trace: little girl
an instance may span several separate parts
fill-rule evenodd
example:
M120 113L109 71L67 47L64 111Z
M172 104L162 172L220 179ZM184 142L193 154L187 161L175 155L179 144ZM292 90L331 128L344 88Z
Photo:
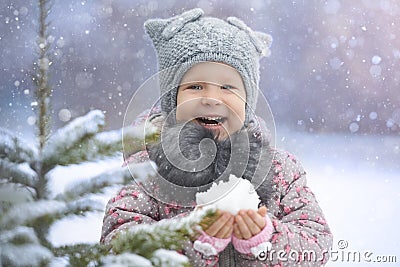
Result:
M101 242L108 244L116 233L143 223L151 224L161 220L184 215L192 211L195 206L194 192L204 189L213 182L220 179L224 180L231 174L253 181L260 181L256 190L261 200L258 210L241 210L234 215L226 211L219 211L216 221L201 231L196 241L187 240L183 252L194 266L322 266L328 259L328 251L332 243L332 235L314 195L306 184L305 173L297 159L291 154L270 148L266 136L266 131L254 113L259 87L259 58L269 55L269 47L272 40L269 35L251 30L241 20L231 17L225 21L217 18L204 17L202 9L194 9L172 18L148 20L145 24L146 31L152 40L157 52L160 70L161 112L152 114L147 118L148 122L159 125L162 133L161 141L142 152L130 157L131 161L153 160L158 168L158 174L168 182L158 184L151 179L145 186L134 184L124 187L107 205L103 225ZM215 142L211 149L201 149L201 142L206 139Z

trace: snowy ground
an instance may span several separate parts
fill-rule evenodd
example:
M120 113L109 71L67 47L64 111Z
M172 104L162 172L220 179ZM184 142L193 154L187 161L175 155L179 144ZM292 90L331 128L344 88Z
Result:
M334 236L334 246L333 251L339 251L331 257L337 258L336 262L332 259L328 266L399 266L395 263L374 263L375 256L397 256L397 262L400 262L400 231L398 224L400 217L400 138L385 136L355 136L333 135L310 135L293 133L283 130L278 132L278 146L286 148L297 155L308 174L308 182L323 209ZM365 262L362 257L366 252L373 252L369 256L372 262ZM358 254L361 253L361 262L352 262L354 253ZM339 247L347 244L347 248L339 250ZM350 262L346 261L350 252ZM344 252L344 260L341 259Z
M277 133L277 146L285 149L295 154L302 163L308 174L308 182L323 209L335 238L333 250L337 252L327 266L395 266L399 263L375 263L376 256L395 256L400 263L400 230L398 226L400 219L400 142L399 136L366 136L319 134L308 134L292 132L281 128ZM57 245L85 242L98 242L100 235L103 213L91 213L87 218L73 217L64 220L54 225L51 230L50 237L52 242ZM121 163L119 158L111 161L94 163L66 168L57 168L53 173L54 191L62 191L65 185L76 179L88 178L93 174L105 169L118 167ZM117 188L113 188L100 197L96 196L105 204ZM357 255L361 256L360 262L353 262L353 255ZM363 260L366 252L371 262ZM346 261L350 253L350 262ZM340 249L343 245L347 248Z

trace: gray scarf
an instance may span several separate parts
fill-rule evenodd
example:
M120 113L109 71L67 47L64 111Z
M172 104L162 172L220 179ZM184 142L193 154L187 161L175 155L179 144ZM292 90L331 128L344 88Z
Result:
M148 149L150 159L158 165L158 174L168 181L179 186L190 187L198 187L206 185L218 180L227 180L230 174L249 180L255 185L257 192L265 205L271 197L273 172L270 171L274 154L267 141L261 138L261 134L257 128L244 128L231 136L225 140L219 140L212 131L205 128L195 123L187 123L164 127L161 142L152 145ZM208 143L199 144L206 139Z

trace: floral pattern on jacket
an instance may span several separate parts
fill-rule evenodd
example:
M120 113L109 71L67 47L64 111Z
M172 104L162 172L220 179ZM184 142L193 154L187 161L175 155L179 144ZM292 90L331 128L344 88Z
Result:
M272 181L273 193L269 202L260 204L266 205L274 230L270 240L271 248L265 257L256 259L252 254L242 254L234 250L231 244L217 256L205 257L199 252L193 249L193 242L187 241L182 253L188 257L193 266L322 266L328 259L328 251L332 244L332 235L321 210L314 195L306 183L306 174L297 159L292 155L286 152L276 151L269 177ZM108 202L103 223L101 242L108 244L117 233L143 223L151 224L161 220L185 215L192 208L184 208L176 204L168 204L162 203L148 194L136 183L122 188L119 193ZM143 153L139 153L137 160L143 161Z

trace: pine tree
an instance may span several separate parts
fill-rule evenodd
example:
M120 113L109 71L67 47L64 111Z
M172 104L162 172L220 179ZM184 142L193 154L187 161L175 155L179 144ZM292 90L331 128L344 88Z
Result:
M124 265L135 266L155 266L164 267L169 266L173 267L178 266L190 266L188 259L176 251L182 250L184 242L195 238L198 233L196 229L200 225L204 226L212 223L217 217L215 208L211 207L200 210L196 210L187 216L187 217L161 221L155 224L149 225L143 225L137 226L129 231L118 236L111 242L112 250L117 255L102 257L99 265L106 266L113 263L119 263L123 261ZM139 259L143 260L143 264L138 264Z
M50 83L51 63L50 59L49 26L48 17L52 3L48 0L38 0L39 12L39 23L37 47L38 51L37 56L38 60L33 64L35 73L32 79L36 88L35 92L37 127L37 145L27 143L16 134L4 128L0 128L0 229L0 265L9 266L45 266L54 256L61 255L48 240L47 236L49 228L55 221L73 214L81 215L88 211L97 210L101 211L105 209L96 203L85 201L85 195L101 191L105 187L116 184L125 184L132 179L127 169L120 168L112 170L92 178L89 182L82 183L58 196L51 197L49 185L49 173L58 165L66 166L99 159L117 154L122 151L122 130L107 132L102 132L105 125L104 114L98 110L91 111L86 115L74 120L51 135L51 103L52 87ZM141 148L141 140L135 136L129 135L130 131L125 131L125 137L132 146L133 151Z
M177 253L182 243L193 236L193 227L205 216L212 218L213 213L197 212L186 219L140 227L134 231L118 237L112 242L113 254L110 256L110 246L86 244L78 244L56 248L48 239L48 232L51 225L58 220L74 214L84 216L86 212L93 211L103 212L105 207L96 202L88 200L87 195L100 192L109 186L132 182L131 175L126 168L113 169L98 175L86 181L78 183L57 195L51 194L49 184L51 171L58 166L69 166L121 154L123 138L125 144L130 144L124 148L131 153L142 150L144 141L143 130L126 129L104 132L105 116L100 110L94 110L83 116L75 119L52 134L51 129L51 97L53 88L50 83L51 65L50 57L49 28L48 17L51 7L50 0L38 0L39 8L38 52L37 61L34 65L35 74L33 79L36 90L35 99L37 103L36 117L37 125L37 144L27 143L15 133L0 127L0 266L46 266L56 257L68 257L70 266L114 266L118 264L133 266L188 266L188 261L186 257ZM158 140L158 132L147 131L146 142Z
M50 180L49 173L58 165L66 166L94 160L113 155L122 150L121 141L122 136L121 131L101 132L104 122L104 114L100 111L96 110L76 119L50 136L41 150L23 141L15 134L5 129L0 129L0 175L1 179L0 190L1 211L0 225L1 263L7 266L39 266L44 265L51 260L56 250L48 240L47 236L50 226L57 220L72 214L82 215L86 212L95 210L103 212L104 208L97 203L86 201L85 196L91 193L95 193L110 185L126 183L132 179L127 169L121 168L103 173L85 182L80 183L60 194L54 197L50 197L48 185ZM21 253L25 256L20 257Z

